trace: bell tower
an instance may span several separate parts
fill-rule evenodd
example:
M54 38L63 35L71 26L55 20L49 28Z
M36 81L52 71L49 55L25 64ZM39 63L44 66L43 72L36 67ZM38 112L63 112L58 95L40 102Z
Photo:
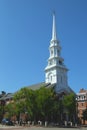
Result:
M53 18L52 33L52 38L50 42L49 51L50 55L48 59L48 64L46 68L45 69L45 82L47 83L56 84L56 90L58 90L62 88L66 88L68 87L67 76L67 72L68 70L64 64L64 60L61 56L61 47L58 39L57 38L56 26L55 13L53 13Z

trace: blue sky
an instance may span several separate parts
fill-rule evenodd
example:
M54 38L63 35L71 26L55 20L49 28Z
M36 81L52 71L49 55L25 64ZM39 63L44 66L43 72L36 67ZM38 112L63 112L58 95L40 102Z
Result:
M41 82L45 81L45 77L44 68L45 68L47 64L47 60L49 56L49 52L48 48L50 43L51 38L52 22L52 11L55 10L56 14L57 37L60 41L60 43L62 47L62 57L63 57L65 61L64 62L68 69L69 67L68 78L68 82L70 87L76 92L78 92L80 88L82 88L87 89L87 0L0 0L0 91L5 90L3 91L10 92L14 92L18 90L22 87L27 86Z

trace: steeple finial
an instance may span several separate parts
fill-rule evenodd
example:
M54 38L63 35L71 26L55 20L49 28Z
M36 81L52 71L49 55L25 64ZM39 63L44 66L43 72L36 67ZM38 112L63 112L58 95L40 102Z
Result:
M53 11L53 21L52 34L52 40L57 40L56 28L55 15L55 11Z

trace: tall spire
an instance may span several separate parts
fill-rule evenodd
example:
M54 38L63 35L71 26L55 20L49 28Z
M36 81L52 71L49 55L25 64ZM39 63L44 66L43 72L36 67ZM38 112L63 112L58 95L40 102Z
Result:
M56 28L55 17L55 13L53 13L53 23L52 34L52 38L50 42L49 50L50 54L48 60L48 64L45 69L45 82L48 83L53 84L53 87L55 83L55 91L58 93L63 93L61 92L67 93L65 92L70 93L73 91L69 88L68 84L67 73L68 70L64 64L64 60L61 56L61 47L59 43L58 45L59 41L57 39Z
M52 40L57 40L56 27L55 16L55 12L53 12L53 20L52 33Z

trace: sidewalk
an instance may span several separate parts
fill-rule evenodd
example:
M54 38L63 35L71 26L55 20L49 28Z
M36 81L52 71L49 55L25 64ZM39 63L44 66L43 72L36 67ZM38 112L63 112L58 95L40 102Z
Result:
M66 128L52 127L44 127L30 126L31 127L25 126L11 126L1 125L0 123L0 130L87 130L87 128L82 127L80 128Z
M0 123L0 129L3 128L4 130L4 128L8 129L6 128L10 129L15 128L13 129L18 128L25 128L22 126L13 126L1 125Z

